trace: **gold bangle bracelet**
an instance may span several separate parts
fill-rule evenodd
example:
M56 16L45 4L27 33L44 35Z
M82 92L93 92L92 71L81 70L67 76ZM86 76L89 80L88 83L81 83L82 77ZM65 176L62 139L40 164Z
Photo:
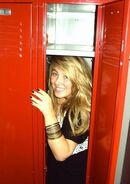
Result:
M56 139L61 137L62 135L62 134L59 123L57 122L51 125L46 126L46 131L47 139Z

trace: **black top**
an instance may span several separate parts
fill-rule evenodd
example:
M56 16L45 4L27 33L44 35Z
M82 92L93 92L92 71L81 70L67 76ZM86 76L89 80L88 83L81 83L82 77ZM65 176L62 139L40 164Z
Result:
M76 154L74 154L68 158L64 161L56 161L48 145L47 150L47 171L46 184L85 184L86 165L87 163L87 150L82 151ZM80 144L84 142L88 136L88 131L81 135L77 136L73 136L68 118L67 115L64 119L63 124L61 129L63 134L66 139L69 139L79 144Z

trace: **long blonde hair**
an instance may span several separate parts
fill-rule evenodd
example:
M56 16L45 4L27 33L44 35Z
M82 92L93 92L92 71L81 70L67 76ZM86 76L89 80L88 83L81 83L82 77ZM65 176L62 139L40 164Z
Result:
M51 59L51 63L49 71L49 84L48 82L50 96L51 96L55 111L57 111L58 103L57 99L54 94L50 83L50 79L53 67L59 67L65 74L70 80L72 83L72 96L67 99L62 105L62 113L63 115L66 111L67 112L69 120L73 135L79 135L84 133L89 127L90 114L91 106L91 100L92 80L91 71L89 66L88 65L81 57L63 56L53 56Z

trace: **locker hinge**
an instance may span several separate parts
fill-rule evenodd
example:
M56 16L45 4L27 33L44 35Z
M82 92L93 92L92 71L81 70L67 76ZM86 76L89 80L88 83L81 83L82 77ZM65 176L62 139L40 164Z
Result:
M43 169L43 172L47 172L47 168L46 165Z
M120 66L123 66L123 61L120 61Z
M122 40L121 48L121 52L125 51L124 50L124 40Z
M130 53L129 56L128 60L130 63Z

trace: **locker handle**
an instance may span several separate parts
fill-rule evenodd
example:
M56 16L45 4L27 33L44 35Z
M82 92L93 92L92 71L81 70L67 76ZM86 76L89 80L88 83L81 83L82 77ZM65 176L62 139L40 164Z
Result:
M11 15L11 9L5 8L0 8L0 15L5 15L6 16Z

